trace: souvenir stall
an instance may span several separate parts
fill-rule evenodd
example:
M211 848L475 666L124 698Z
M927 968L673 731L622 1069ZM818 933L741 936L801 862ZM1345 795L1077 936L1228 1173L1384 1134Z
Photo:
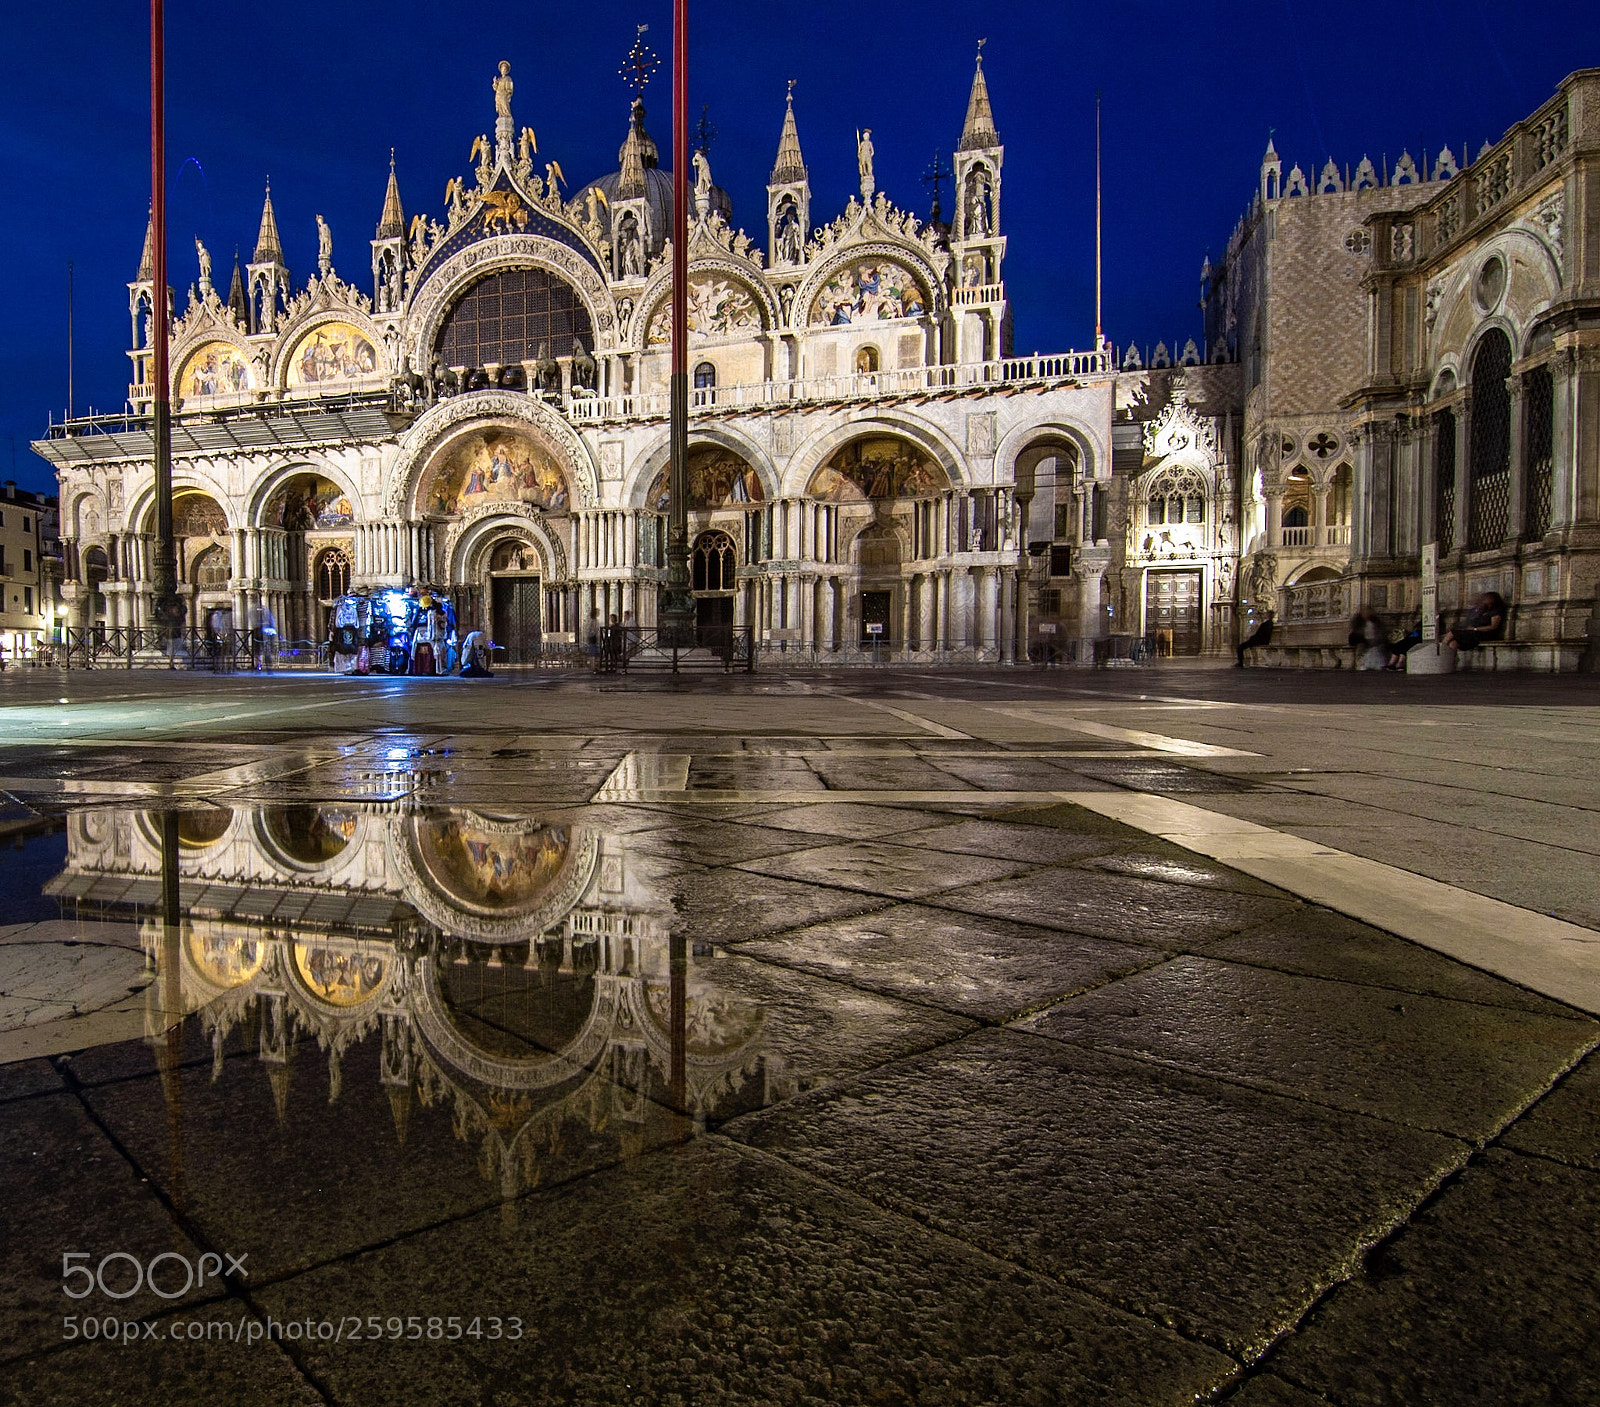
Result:
M330 615L330 649L333 669L341 674L440 675L454 673L459 659L455 612L449 597L430 586L405 589L391 588L372 593L352 593L338 599Z

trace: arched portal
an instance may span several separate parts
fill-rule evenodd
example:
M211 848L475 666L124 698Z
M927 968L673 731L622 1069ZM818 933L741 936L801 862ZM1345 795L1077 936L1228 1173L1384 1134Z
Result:
M173 529L180 590L189 596L191 625L198 629L215 613L219 627L230 629L243 624L232 620L233 602L229 587L237 569L226 514L217 500L202 491L180 488L173 498ZM154 530L154 509L152 504L147 520L146 532Z
M328 596L320 563L351 559L350 535L356 514L349 494L332 480L313 471L290 474L267 498L260 516L260 576L270 582L282 582L279 630L286 639L326 639L327 610L349 587L349 570L343 573L344 588Z
M860 583L861 644L868 647L894 648L902 643L896 625L900 617L904 587L901 577L901 540L888 522L873 521L858 534L852 547Z

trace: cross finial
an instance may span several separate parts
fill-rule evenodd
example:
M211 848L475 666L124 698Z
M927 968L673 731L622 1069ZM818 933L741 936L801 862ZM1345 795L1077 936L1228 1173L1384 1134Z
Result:
M977 58L980 65L982 60L982 52L987 42L987 38L980 38L977 42Z
M693 134L695 149L708 157L710 148L718 135L717 130L709 121L709 105L703 105L702 113Z
M787 98L792 103L793 92L798 81L792 78L787 81L788 89Z
M636 39L619 74L627 80L634 92L636 99L641 99L644 91L660 64L660 60L644 41L644 36L650 26L646 24L638 24L636 32Z

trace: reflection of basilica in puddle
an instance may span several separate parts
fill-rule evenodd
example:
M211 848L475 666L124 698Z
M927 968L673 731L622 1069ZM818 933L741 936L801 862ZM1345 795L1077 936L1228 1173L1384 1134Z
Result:
M648 864L631 863L626 840L579 824L504 817L467 809L295 805L234 811L216 807L183 812L83 811L69 819L66 867L47 889L81 919L135 920L153 978L146 990L146 1033L165 1077L175 1060L182 1019L195 1018L214 1051L214 1082L243 1042L270 1080L280 1124L292 1120L291 1075L313 1039L327 1062L330 1101L341 1098L341 1063L359 1042L380 1042L379 1074L402 1142L416 1106L449 1108L457 1137L479 1143L481 1170L509 1196L538 1182L542 1154L559 1146L570 1120L615 1138L622 1157L641 1151L667 1128L718 1119L782 1098L796 1088L782 1058L763 1048L763 1006L717 986L720 953L672 932L673 908L652 890Z

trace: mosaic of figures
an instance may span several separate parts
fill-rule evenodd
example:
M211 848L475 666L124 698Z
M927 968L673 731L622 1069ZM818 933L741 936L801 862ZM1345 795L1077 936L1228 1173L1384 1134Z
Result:
M813 475L807 492L816 499L835 502L856 502L918 497L942 492L950 486L942 469L913 444L893 437L875 437L854 441L842 447Z
M433 471L429 487L422 500L428 512L448 518L485 503L506 502L528 503L549 512L563 512L570 502L567 482L553 455L539 442L522 432L506 430L477 431L452 446Z
M907 270L896 264L880 260L866 260L840 269L820 290L812 306L810 321L813 326L833 326L866 323L922 316L927 310L926 299L917 281Z
M358 813L335 808L306 805L275 807L263 813L265 831L275 848L288 859L298 864L316 866L335 858L345 850L355 835L359 824Z
M251 389L252 381L248 358L236 346L225 342L214 342L201 345L186 361L178 381L177 394L181 397L240 394Z
M322 1001L337 1007L352 1007L362 1004L381 986L388 969L388 961L366 945L329 945L295 942L293 952L296 969L310 992Z
M287 386L294 387L352 380L374 375L379 369L378 353L371 341L358 329L349 323L323 323L314 329L296 345L288 363Z
M418 828L418 844L426 871L455 899L475 909L509 914L528 909L544 896L561 871L571 852L570 831L563 825L532 825L526 822L497 826L469 812L461 811L438 816Z
M345 526L354 521L355 513L349 498L341 488L322 476L310 473L293 476L268 501L265 523L291 531L307 531Z
M732 452L716 447L703 447L691 451L687 467L688 505L690 511L703 511L759 503L764 499L764 492L756 470ZM647 506L658 512L667 512L671 498L668 485L669 468L663 467L653 480L647 495Z
M176 538L200 538L226 536L227 522L223 509L215 500L203 493L178 493L173 502L173 531Z
M689 326L692 334L708 338L721 338L761 330L761 315L756 302L750 291L738 282L715 276L695 276L690 278L688 298ZM646 340L649 346L669 345L672 333L672 310L670 297L665 299L651 318Z

